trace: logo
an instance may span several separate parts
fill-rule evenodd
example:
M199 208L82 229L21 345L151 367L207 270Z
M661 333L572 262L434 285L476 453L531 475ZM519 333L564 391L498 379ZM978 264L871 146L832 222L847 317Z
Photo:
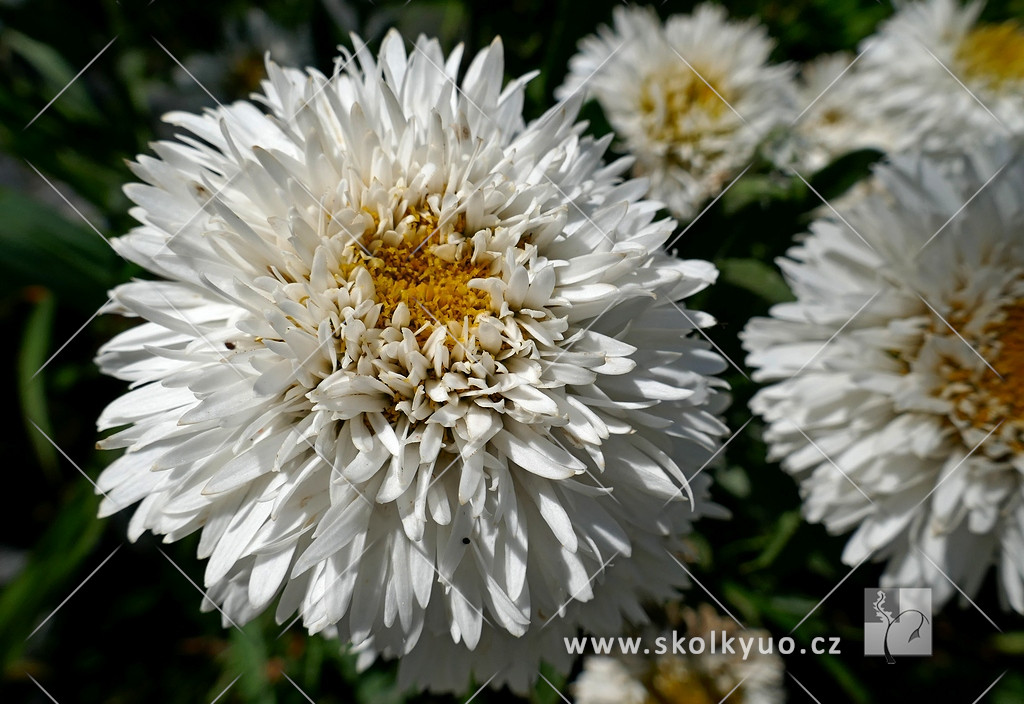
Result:
M932 654L931 590L927 588L865 588L864 656L884 656L889 664L895 663L894 656L927 656Z

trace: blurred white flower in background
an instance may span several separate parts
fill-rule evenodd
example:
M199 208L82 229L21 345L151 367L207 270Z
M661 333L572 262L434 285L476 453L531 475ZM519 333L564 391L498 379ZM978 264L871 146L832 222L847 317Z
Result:
M560 99L581 91L597 100L625 149L635 158L634 174L650 179L652 197L664 201L675 217L691 219L706 200L715 196L754 159L758 147L776 130L784 127L796 116L792 67L767 63L775 43L755 20L730 21L722 7L708 4L697 7L691 15L673 15L663 24L652 8L616 7L613 28L605 26L580 42L580 52L570 60L568 77L555 93Z
M783 687L784 664L779 654L761 654L759 645L766 647L771 635L763 630L738 628L735 622L718 614L706 603L698 609L682 609L678 619L670 619L671 630L660 634L652 630L644 643L652 653L647 655L590 655L584 661L583 670L572 686L575 704L718 704L726 700L754 704L779 704L784 701ZM685 631L686 639L699 638L705 642L704 653L673 653L674 641ZM742 648L737 641L731 641L732 653L721 653L722 640L736 637L750 639L749 657L744 658ZM655 654L659 636L666 653ZM716 652L711 652L712 637L716 645Z
M561 638L580 629L611 634L645 618L640 602L671 599L686 580L674 556L685 557L691 521L718 510L706 500L707 475L686 481L720 446L724 361L692 332L712 319L675 303L714 282L717 272L708 262L676 260L660 250L676 223L653 220L658 205L642 199L646 184L622 179L627 162L602 163L609 140L583 136L575 99L525 126L522 116L525 78L503 85L503 53L499 40L476 56L458 84L461 45L446 58L436 41L421 38L413 47L391 32L377 58L355 37L355 56L340 56L338 79L268 63L261 109L249 102L166 118L189 136L154 144L155 157L141 156L132 169L146 183L126 187L142 225L113 243L119 253L166 280L131 282L114 290L109 311L146 320L105 344L97 361L104 372L130 382L133 389L107 407L99 428L120 428L100 446L127 450L99 478L104 516L141 500L128 529L133 541L148 529L172 542L199 530L210 602L237 624L251 619L279 597L278 620L298 611L306 628L356 644L365 666L378 654L400 658L402 684L463 692L471 680L528 689L541 659L566 670L572 662Z
M881 25L878 31L862 43L863 55L856 68L862 84L859 91L866 99L875 123L884 125L891 141L885 146L890 152L917 149L948 151L960 150L976 136L991 135L1005 136L1024 132L1024 28L1016 19L1000 23L978 22L983 5L982 1L961 5L958 0L927 0L901 5L895 15Z
M769 384L753 397L751 408L766 420L770 455L800 481L806 517L837 534L853 530L842 559L853 566L869 557L887 561L884 586L931 586L937 606L951 598L958 587L971 597L994 562L1003 603L1024 613L1024 302L1024 163L1014 145L1003 142L955 159L902 155L876 172L876 186L834 215L814 222L810 235L779 262L798 300L773 307L770 319L752 319L742 336L757 380Z
M852 55L842 52L822 56L802 65L798 82L798 103L803 111L795 122L787 146L792 152L781 159L810 174L819 170L845 154L862 149L884 150L894 143L896 137L890 132L895 126L878 118L874 111L875 99Z

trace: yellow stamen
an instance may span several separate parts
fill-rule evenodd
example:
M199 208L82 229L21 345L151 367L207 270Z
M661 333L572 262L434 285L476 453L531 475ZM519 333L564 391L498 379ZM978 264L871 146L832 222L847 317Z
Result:
M465 226L465 219L461 214L445 223L427 207L409 211L404 221L404 235L396 241L378 240L373 232L362 239L368 253L362 253L361 262L373 279L377 301L382 304L381 321L386 325L400 303L404 302L409 309L411 320L409 327L415 330L425 325L432 327L454 321L461 322L468 317L472 323L478 315L489 311L490 297L486 292L469 288L469 280L490 276L490 262L472 260L472 244L465 243L459 256L452 262L435 254L437 247L447 243L452 232L461 234Z
M1018 299L1003 306L994 317L973 334L965 333L965 340L981 359L967 362L953 357L944 357L938 370L943 381L932 393L951 403L952 409L947 418L948 422L962 433L970 431L969 443L977 442L976 432L991 434L999 428L998 436L1015 453L1024 453L1024 299ZM971 316L958 306L946 317L955 330L968 330L971 326ZM945 334L946 323L936 321L931 328L932 334Z
M961 394L961 401L970 396L976 410L971 414L965 413L963 404L957 404L957 416L975 427L986 431L1001 421L1015 421L1024 420L1024 299L1003 307L1001 318L985 326L985 334L994 339L994 343L980 348L979 352L994 368L995 372L988 368L972 383L964 370L954 370L950 378L950 382L970 384L974 388Z
M672 142L693 141L697 136L690 133L684 128L688 117L700 112L710 118L718 118L729 109L723 90L706 70L694 69L682 63L668 70L650 75L642 81L639 110L655 123L650 126L652 137L664 141Z
M1014 20L998 24L982 24L971 30L962 41L956 53L956 61L963 77L983 83L992 88L997 88L1008 82L1024 80L1024 28Z
M648 698L648 704L661 704L668 701L674 704L716 704L725 693L718 692L718 688L706 677L686 666L685 661L679 658L667 658L658 661L652 674L648 687L651 694ZM736 692L735 696L742 698L742 692Z

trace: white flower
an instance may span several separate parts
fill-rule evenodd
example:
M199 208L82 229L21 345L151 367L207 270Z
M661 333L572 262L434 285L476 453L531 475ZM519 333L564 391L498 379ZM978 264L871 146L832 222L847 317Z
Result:
M572 686L576 704L646 704L650 702L689 702L713 704L734 697L745 704L778 704L785 700L782 688L784 666L779 654L761 654L759 647L766 647L771 635L764 631L738 629L734 621L722 617L706 604L698 610L686 609L681 614L686 629L649 634L645 644L665 648L666 653L642 655L590 656L584 660L583 670ZM675 639L684 632L687 639L700 638L704 643L704 652L673 653ZM732 645L733 653L721 653L721 644L728 638L744 638L753 644L746 658L740 645ZM711 643L717 644L716 652L711 652Z
M754 396L750 407L766 420L770 456L800 480L806 518L838 533L856 529L843 552L843 562L856 566L869 557L889 561L882 582L888 586L929 586L938 605L960 590L973 595L993 562L998 565L1002 597L1017 611L1024 612L1024 343L1024 217L1020 195L1024 190L1024 162L1018 156L983 189L1011 153L1005 143L950 162L906 155L877 171L878 185L836 216L815 221L806 240L779 262L798 300L773 307L770 319L753 319L742 335L757 381L773 382Z
M634 173L650 178L652 196L663 200L676 217L692 218L705 200L718 194L734 176L753 160L756 149L773 129L787 124L794 115L794 89L790 67L766 64L773 45L763 27L753 21L729 22L722 7L707 4L697 7L691 15L673 15L663 25L652 8L615 7L613 29L606 26L580 42L580 52L569 61L570 73L555 95L563 97L582 92L597 99L612 127L636 160Z
M461 46L446 59L437 42L421 38L408 56L401 36L390 33L375 59L357 38L355 57L341 56L337 79L269 64L263 107L242 101L201 115L174 113L166 119L193 135L153 145L158 158L141 156L133 170L145 183L126 187L142 226L114 242L119 252L167 281L137 281L116 288L110 310L147 320L104 345L98 360L103 371L132 383L132 390L105 409L99 428L130 426L101 441L102 448L128 448L100 477L103 516L141 500L129 526L132 540L148 529L172 542L198 530L209 596L235 623L250 619L279 597L278 620L298 610L307 628L357 645L368 664L377 654L400 657L403 683L461 691L474 678L524 689L535 679L540 658L568 668L562 636L583 627L609 633L642 616L641 599L668 599L685 580L670 552L683 551L691 520L705 511L704 483L685 480L720 444L723 383L710 377L725 365L691 330L711 318L673 305L716 278L710 263L678 260L659 250L675 223L652 220L658 205L640 199L647 184L620 178L626 163L602 164L607 141L582 136L577 101L557 106L529 126L521 118L525 79L502 86L503 61L500 41L478 54L457 85Z
M961 5L959 0L930 0L905 4L873 36L865 40L857 70L864 82L861 93L866 95L876 124L885 124L892 139L886 148L896 151L918 148L939 150L962 144L964 136L1024 132L1024 28L1016 21L994 24L977 22L983 2Z
M793 162L799 170L811 172L817 171L843 155L861 149L886 150L897 138L889 132L895 125L878 119L873 110L875 100L853 56L842 52L819 57L803 65L798 83L798 101L804 111L795 122L787 147L792 151L787 160Z
M573 683L572 688L575 704L646 704L651 698L644 680L650 666L640 657L615 657L603 655L593 655L585 658L582 671Z

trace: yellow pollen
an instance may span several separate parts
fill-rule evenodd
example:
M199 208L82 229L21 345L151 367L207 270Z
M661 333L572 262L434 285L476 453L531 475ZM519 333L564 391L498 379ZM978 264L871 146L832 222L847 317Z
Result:
M399 303L404 302L409 309L411 320L409 327L415 330L425 325L432 327L454 321L461 322L467 317L473 322L479 314L489 311L489 293L468 287L470 280L490 276L490 262L473 262L472 245L465 242L462 255L450 261L435 254L437 246L445 243L450 232L462 233L466 221L461 214L448 223L439 222L438 216L426 207L409 212L406 219L408 226L403 237L397 243L386 243L370 233L363 241L370 255L364 254L362 264L372 277L378 302L382 304L381 321L390 321Z
M708 676L696 671L679 658L664 658L657 662L647 684L649 694L645 704L662 704L668 702L675 704L714 704L730 692L722 692ZM741 702L743 697L742 691L735 691L736 702Z
M997 88L1006 82L1024 80L1024 28L1014 20L998 24L982 24L971 30L962 41L956 53L956 60L964 78L979 81L991 88Z
M989 429L991 425L1002 420L1013 421L1024 420L1024 299L1013 303L1003 308L1001 319L986 326L985 333L992 336L996 341L992 348L994 355L988 348L980 350L998 374L987 368L976 384L977 394L987 401L970 420L974 427Z
M828 109L822 113L821 118L822 122L829 125L841 123L844 116L841 110L833 107Z
M987 434L1000 427L999 436L1014 453L1024 453L1024 299L1019 299L1002 306L998 313L976 333L968 335L966 341L987 364L969 363L945 356L939 370L944 383L934 390L935 395L951 403L952 409L947 419L959 432L978 431ZM970 327L970 315L959 309L953 311L947 318L955 329L963 330ZM945 323L934 323L933 332L941 326L945 328Z
M642 114L655 119L655 124L651 125L652 137L669 142L690 141L697 138L693 135L685 134L681 124L689 114L701 113L711 118L718 118L729 109L723 92L706 71L698 69L700 74L684 64L647 76L642 82L639 107Z

